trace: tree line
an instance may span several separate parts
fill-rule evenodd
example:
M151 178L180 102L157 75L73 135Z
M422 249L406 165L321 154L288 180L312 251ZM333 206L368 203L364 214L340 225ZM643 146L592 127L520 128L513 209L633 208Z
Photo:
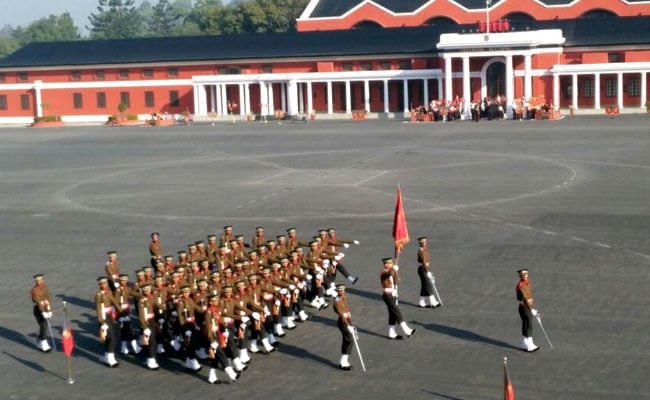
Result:
M86 28L89 33L83 37L68 12L39 19L24 27L15 27L7 26L0 28L0 58L31 42L96 39L209 35L248 33L283 32L295 30L296 20L307 5L308 0L234 0L225 5L219 0L158 0L155 4L146 0L136 7L135 0L98 0L96 11L90 14Z

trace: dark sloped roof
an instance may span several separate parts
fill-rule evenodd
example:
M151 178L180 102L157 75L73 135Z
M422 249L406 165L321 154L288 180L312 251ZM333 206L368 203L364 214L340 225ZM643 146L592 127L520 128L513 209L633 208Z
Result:
M363 55L436 53L435 45L440 32L439 27L422 26L418 27L382 29L366 29L280 33L180 37L48 42L28 44L0 61L0 67L35 67L42 66L146 63L161 62L177 62L243 59L265 59L299 57L359 56Z
M356 6L364 2L366 0L321 0L311 13L310 18L333 17L337 17L343 15ZM414 11L429 1L430 0L373 0L373 2L396 13L401 13L412 12Z
M400 54L411 55L437 53L437 45L441 33L454 33L476 29L474 25L436 25L428 26L379 29L361 29L283 33L180 37L74 41L33 43L0 60L0 68L17 68L55 66L84 66L104 64L157 63L300 58L311 57L325 59L338 56L351 57L366 55ZM584 18L567 20L527 21L525 26L512 25L515 30L561 29L566 40L564 46L639 45L650 45L650 16Z

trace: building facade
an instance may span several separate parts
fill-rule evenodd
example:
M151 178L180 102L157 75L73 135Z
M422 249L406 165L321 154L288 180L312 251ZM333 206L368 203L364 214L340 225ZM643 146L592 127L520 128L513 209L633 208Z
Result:
M138 114L142 120L154 113L178 115L188 111L197 119L226 119L245 116L306 115L314 112L322 118L348 118L357 109L375 115L402 118L415 108L434 102L459 106L462 115L468 116L470 102L486 98L502 100L508 116L519 102L541 103L578 112L600 112L610 106L622 112L646 112L649 88L647 76L650 71L650 2L622 0L604 5L594 0L492 0L487 8L485 0L391 0L357 1L311 0L297 23L299 31L291 33L33 43L0 60L0 123L29 123L37 116L56 115L69 122L105 122L109 116L121 113ZM117 111L121 103L127 110Z

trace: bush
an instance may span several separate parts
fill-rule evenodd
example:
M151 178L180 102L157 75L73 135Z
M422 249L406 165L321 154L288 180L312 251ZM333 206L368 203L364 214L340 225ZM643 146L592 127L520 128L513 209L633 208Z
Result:
M45 122L56 122L60 121L60 117L58 116L53 116L52 115L48 116L34 117L34 123Z

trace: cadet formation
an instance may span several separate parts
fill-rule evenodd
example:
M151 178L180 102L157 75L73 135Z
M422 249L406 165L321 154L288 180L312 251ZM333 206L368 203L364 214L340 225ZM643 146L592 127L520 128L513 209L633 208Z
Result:
M309 242L298 239L295 227L287 229L285 234L267 240L263 227L257 227L249 243L242 235L234 235L232 225L223 227L223 235L209 234L206 241L195 241L173 255L164 254L159 233L152 233L149 246L150 264L136 270L133 282L119 265L117 251L108 251L103 274L97 280L98 287L94 299L99 330L98 335L104 346L103 363L109 367L117 367L116 349L124 356L144 353L144 366L151 371L159 369L157 358L163 355L181 357L190 373L198 372L204 364L209 366L208 383L220 383L217 371L223 371L229 382L235 382L251 363L250 353L272 354L280 344L281 338L311 317L305 310L306 305L319 311L333 305L342 339L339 369L351 370L350 356L353 342L358 337L346 294L346 284L335 282L339 273L348 284L355 284L358 278L350 273L343 263L345 254L339 250L360 242L339 239L334 228L320 230ZM401 340L414 334L417 330L409 326L402 316L398 303L399 267L393 258L384 258L379 274L383 299L388 313L388 339ZM51 349L47 339L52 315L50 294L42 274L34 275L34 286L30 292L34 307L34 316L39 326L37 348L48 353ZM523 350L532 352L538 349L532 338L532 317L536 316L527 269L520 269L516 292L522 324ZM418 239L417 270L421 285L418 307L435 308L442 306L441 298L436 298L435 281L431 270L426 236Z

